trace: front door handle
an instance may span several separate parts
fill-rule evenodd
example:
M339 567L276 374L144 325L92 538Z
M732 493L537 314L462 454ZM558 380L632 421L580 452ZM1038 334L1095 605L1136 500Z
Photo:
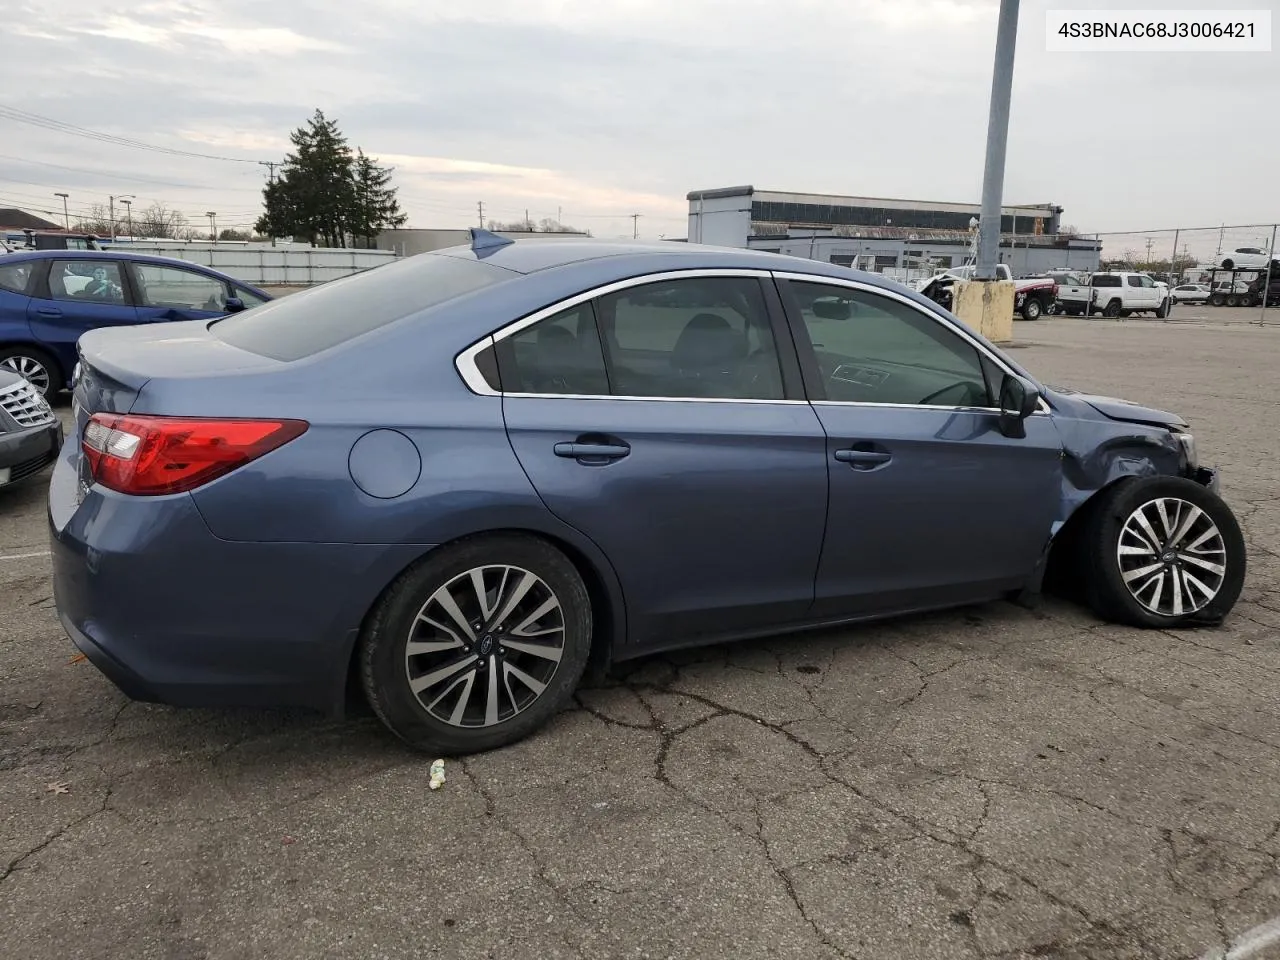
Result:
M554 445L553 450L556 456L564 458L575 459L584 461L621 459L630 453L630 447L624 444L591 443L575 442L559 442Z
M55 308L38 308L37 313L42 316L49 317L62 317L62 310Z
M874 469L888 463L893 457L888 451L851 449L840 449L835 451L834 456L837 461L849 464L853 469L866 470Z

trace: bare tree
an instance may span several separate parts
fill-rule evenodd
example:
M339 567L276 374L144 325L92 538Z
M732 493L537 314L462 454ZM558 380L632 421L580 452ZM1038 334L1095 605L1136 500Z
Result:
M186 218L179 210L168 208L164 203L156 202L134 216L135 234L140 237L160 239L178 239L187 224Z
M76 232L91 234L98 236L111 236L113 232L111 216L106 206L96 202L89 209L89 213L83 216L72 224L72 230ZM120 224L117 219L115 233L123 232L119 229Z

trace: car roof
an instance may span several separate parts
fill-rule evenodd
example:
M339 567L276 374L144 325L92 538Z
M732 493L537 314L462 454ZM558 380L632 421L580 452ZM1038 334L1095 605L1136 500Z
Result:
M216 269L191 261L175 258L124 251L110 250L55 249L51 250L20 251L12 253L0 253L0 264L13 264L28 261L37 261L54 259L63 260L108 261L126 260L163 266L172 266L190 269L233 282L256 293L264 293L253 285Z
M476 250L468 246L458 246L432 251L421 256L447 256L484 262L522 275L535 274L562 268L585 267L592 261L613 261L642 273L641 262L654 260L653 269L749 269L793 272L848 279L855 278L874 286L901 291L902 285L879 275L829 263L764 251L672 241L563 240L544 238L521 239L499 247Z

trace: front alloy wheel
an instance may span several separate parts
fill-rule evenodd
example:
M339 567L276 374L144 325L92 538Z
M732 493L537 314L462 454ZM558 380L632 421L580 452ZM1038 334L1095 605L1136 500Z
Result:
M1161 498L1144 502L1133 511L1123 525L1117 548L1117 561L1130 594L1146 609L1159 616L1178 617L1200 611L1217 596L1225 580L1227 555L1223 536L1207 512L1183 499Z
M1237 520L1225 502L1203 486L1186 478L1166 476L1121 481L1099 494L1096 503L1088 506L1083 574L1091 606L1102 618L1140 626L1167 628L1193 624L1219 625L1235 604L1243 588L1246 564L1245 542Z

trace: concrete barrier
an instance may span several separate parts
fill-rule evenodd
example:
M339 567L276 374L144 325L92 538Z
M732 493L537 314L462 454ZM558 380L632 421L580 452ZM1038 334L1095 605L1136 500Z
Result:
M1013 319L1015 296L1015 283L1011 281L969 281L959 280L953 286L953 313L973 330L995 343L1006 343L1013 341Z

